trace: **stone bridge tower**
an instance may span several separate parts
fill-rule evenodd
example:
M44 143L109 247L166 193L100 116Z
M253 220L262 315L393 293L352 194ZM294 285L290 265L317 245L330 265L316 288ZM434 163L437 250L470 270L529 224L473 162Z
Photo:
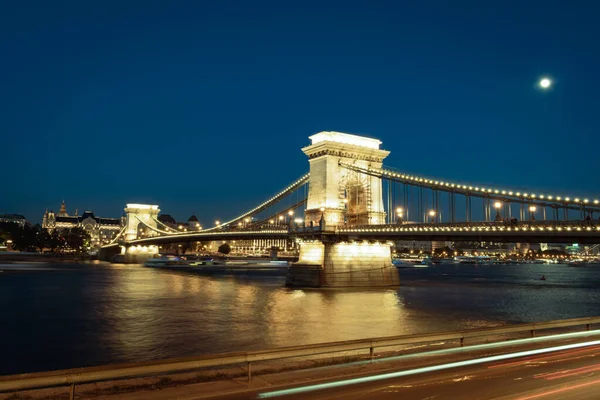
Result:
M381 177L359 173L344 167L344 164L364 168L381 168L383 159L389 155L388 151L379 149L380 140L336 132L320 132L310 137L312 144L302 149L309 158L310 167L309 190L305 215L306 230L298 239L300 246L299 261L291 266L286 282L287 287L364 287L393 286L399 284L398 270L391 263L391 243L374 243L344 239L335 234L335 227L341 225L384 224L386 215L383 205Z
M157 228L156 220L160 211L158 205L134 204L128 204L124 210L126 214L126 229L124 233L124 237L125 241L137 239L138 233L138 225L143 222L146 225L155 228Z
M318 226L321 220L325 226L380 224L385 223L386 214L383 206L381 177L358 173L344 167L344 164L364 168L381 168L383 159L389 155L389 151L379 149L381 141L369 138L337 132L321 132L309 137L313 144L301 150L309 157L310 170L309 187L305 220L307 226Z

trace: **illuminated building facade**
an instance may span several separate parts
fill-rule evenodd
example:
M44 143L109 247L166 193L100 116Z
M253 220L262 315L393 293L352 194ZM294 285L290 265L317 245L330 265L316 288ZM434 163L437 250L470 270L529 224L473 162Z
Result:
M9 223L13 223L18 225L22 228L29 224L29 223L23 215L15 214L3 214L1 215L0 216L0 222Z
M86 211L80 216L76 210L75 215L69 215L66 208L64 200L58 213L46 210L43 217L42 223L42 227L47 229L51 232L56 229L60 230L78 227L82 228L90 234L92 247L98 247L111 242L119 233L125 224L125 218L105 218L97 217L90 211Z

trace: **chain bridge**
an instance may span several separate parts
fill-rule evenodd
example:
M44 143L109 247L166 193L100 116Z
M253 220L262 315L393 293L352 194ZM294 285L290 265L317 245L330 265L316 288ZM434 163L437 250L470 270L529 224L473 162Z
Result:
M398 240L517 242L526 243L600 243L600 204L600 200L560 193L542 193L538 191L469 183L412 175L382 164L390 152L380 148L381 140L336 132L321 132L310 136L311 144L301 150L309 157L309 171L263 203L227 221L216 221L212 227L201 227L198 223L183 230L159 220L158 205L128 204L125 210L127 218L126 225L113 242L100 250L105 255L121 252L137 262L158 252L158 246L175 243L217 241L252 243L265 247L285 240L299 247L299 261L290 267L289 286L384 286L398 284L398 273L391 263L391 244Z

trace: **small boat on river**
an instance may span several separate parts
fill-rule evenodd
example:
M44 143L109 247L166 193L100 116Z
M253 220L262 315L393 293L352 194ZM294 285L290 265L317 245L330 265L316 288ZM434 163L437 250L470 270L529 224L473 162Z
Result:
M187 266L189 265L188 261L181 258L177 256L171 255L161 255L161 256L149 259L144 263L144 266L149 267L164 267L183 266Z
M412 268L427 267L431 264L431 260L427 257L409 257L407 258L395 258L392 260L392 264L397 267L402 268Z

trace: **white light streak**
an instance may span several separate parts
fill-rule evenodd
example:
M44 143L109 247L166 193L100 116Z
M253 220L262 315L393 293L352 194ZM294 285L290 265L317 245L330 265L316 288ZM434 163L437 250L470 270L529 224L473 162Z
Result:
M552 347L486 357L473 359L414 369L350 379L339 381L306 386L295 388L275 391L262 393L257 396L259 398L269 398L292 394L296 394L345 386L407 376L473 365L533 355L549 353L559 351L592 346L600 344L600 340Z

